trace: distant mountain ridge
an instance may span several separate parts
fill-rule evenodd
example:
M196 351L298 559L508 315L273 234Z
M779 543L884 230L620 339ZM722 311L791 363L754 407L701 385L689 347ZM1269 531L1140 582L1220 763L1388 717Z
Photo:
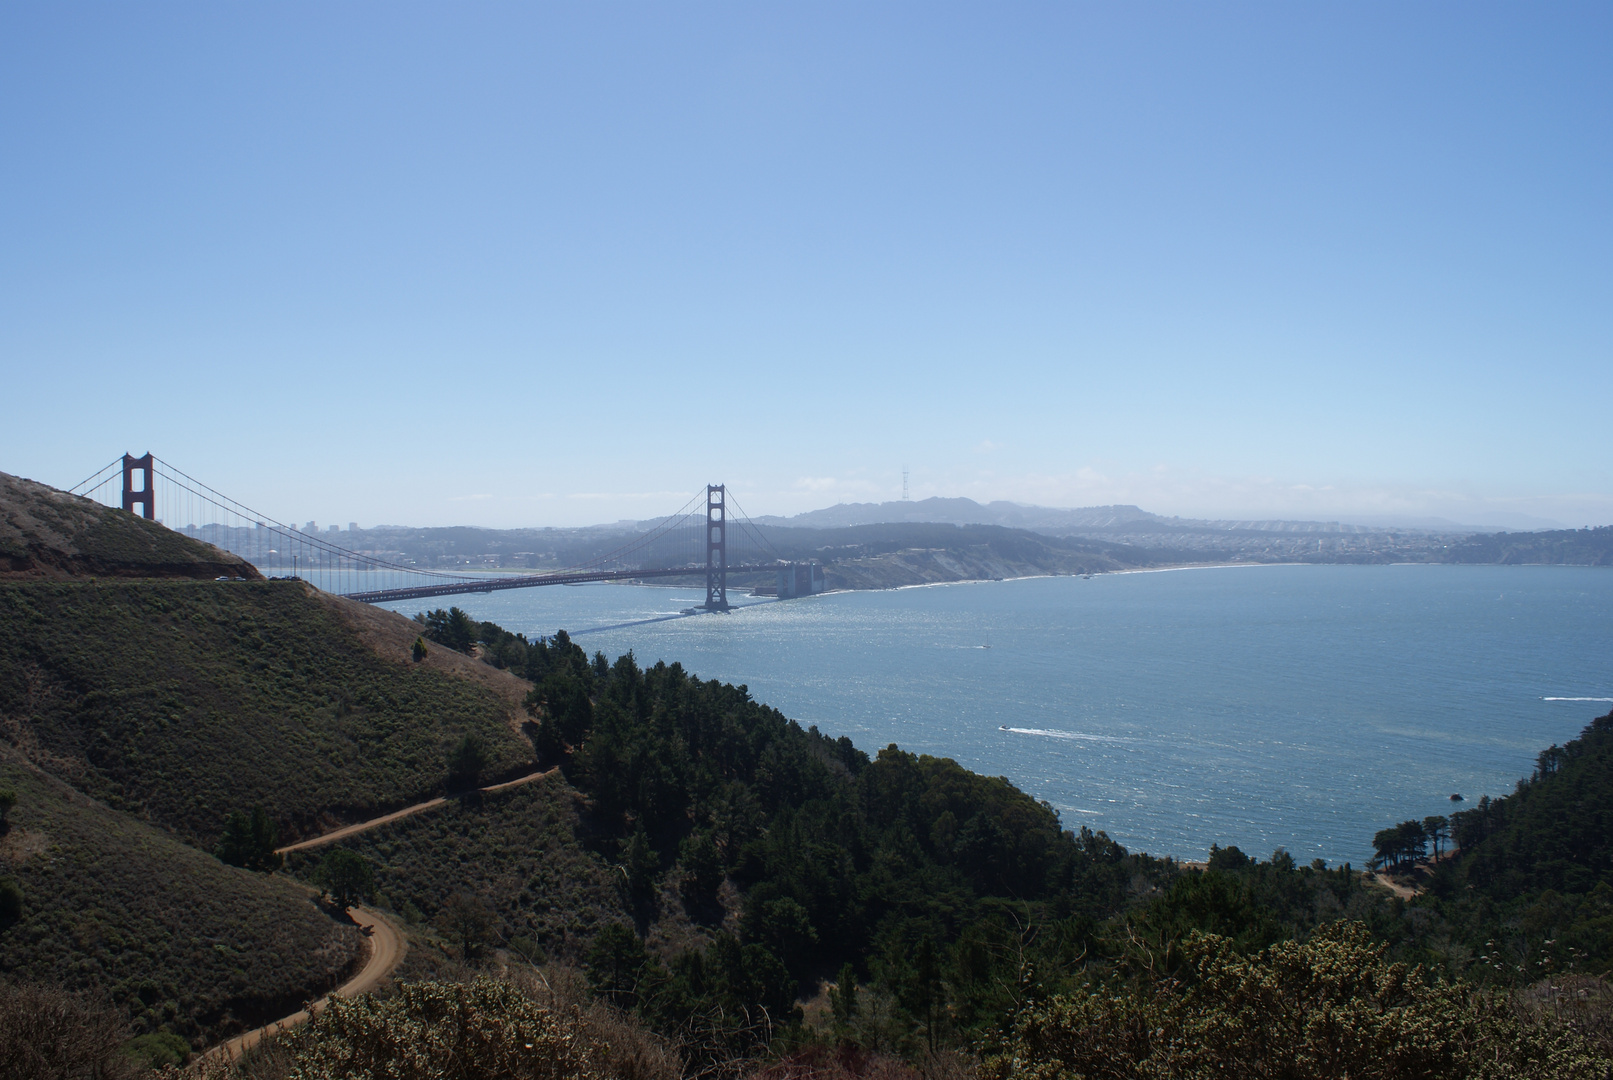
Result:
M752 519L760 524L806 528L836 528L870 524L923 523L964 525L981 524L1039 530L1063 528L1106 528L1162 519L1135 506L1122 505L1069 509L1055 509L997 501L983 505L967 497L946 498L932 497L924 500L875 503L846 503L789 517L768 516Z
M1168 517L1145 511L1134 505L1112 505L1067 509L1030 506L1004 501L981 504L967 497L948 498L934 497L922 500L842 504L789 517L770 516L753 519L760 524L801 528L832 528L888 523L987 524L1061 535L1085 534L1092 532L1243 532L1363 534L1388 531L1395 526L1299 520L1211 520ZM1399 526L1398 531L1477 533L1479 528L1429 520L1414 526Z

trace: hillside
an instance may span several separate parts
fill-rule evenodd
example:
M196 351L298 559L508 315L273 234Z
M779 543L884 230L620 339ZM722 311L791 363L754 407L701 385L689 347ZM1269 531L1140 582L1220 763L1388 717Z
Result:
M836 589L888 588L948 581L994 579L1054 574L1087 574L1158 564L1180 553L1150 553L1120 545L1062 539L994 525L959 525L917 522L816 529L767 528L764 535L784 559L822 562L827 586Z
M757 524L773 527L811 529L834 529L876 524L917 523L965 525L990 525L1031 530L1062 531L1114 527L1135 522L1161 520L1156 516L1130 504L1064 509L1030 506L1003 501L982 504L966 497L932 497L920 500L876 503L845 503L788 517L764 516L755 519Z
M444 654L428 665L382 657L337 615L337 602L298 582L118 582L0 584L0 734L42 768L113 807L160 824L186 840L210 849L229 811L263 804L288 839L316 833L334 822L413 802L444 789L449 749L468 732L489 747L489 775L513 772L531 760L531 747L517 732L509 701L483 682L443 670L448 663L497 676L482 665Z
M477 897L489 907L498 939L524 938L541 943L548 954L579 963L597 932L606 925L633 920L618 884L621 874L606 860L579 844L580 820L577 793L558 774L536 782L471 799L451 801L439 809L400 820L342 841L341 846L364 856L374 868L376 897L404 919L433 923L442 918L455 894ZM325 852L292 853L286 864L287 873L310 879Z
M1556 530L1526 533L1500 533L1468 537L1450 547L1442 560L1455 563L1545 564L1613 566L1613 526L1573 530Z
M24 762L14 750L0 748L0 787L16 793L17 802L0 837L0 874L19 883L23 898L20 922L0 926L0 971L10 980L31 981L69 989L102 991L129 1015L137 1032L168 1028L193 1042L205 1041L285 1015L332 986L363 958L362 938L353 926L335 921L315 905L307 891L289 881L232 868L154 828L88 799Z
M260 579L262 575L251 564L216 547L190 540L155 522L0 471L0 579L111 577L214 579L220 576Z
M1457 858L1440 862L1424 899L1470 941L1489 943L1478 952L1478 966L1498 978L1520 980L1565 971L1613 972L1613 713L1594 720L1578 738L1540 753L1537 771L1519 783L1513 794L1495 800L1483 799L1475 808L1452 815L1452 834L1460 849Z
M333 919L293 879L229 868L211 854L228 813L262 805L285 840L440 792L447 782L449 751L468 735L480 740L488 779L531 766L532 746L522 733L524 682L450 650L434 648L419 662L411 653L419 629L405 618L322 594L298 581L265 581L250 566L154 523L12 477L0 477L5 579L0 581L0 786L18 797L0 838L0 877L22 906L0 905L0 976L107 996L140 1033L169 1029L198 1044L281 1017L329 989L362 960L366 946L353 925Z

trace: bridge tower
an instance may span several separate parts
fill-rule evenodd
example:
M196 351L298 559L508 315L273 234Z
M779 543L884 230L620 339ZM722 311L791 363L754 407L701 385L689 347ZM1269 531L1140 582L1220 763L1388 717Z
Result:
M154 519L154 499L153 458L149 451L144 457L136 458L126 453L123 458L123 482L122 509L133 512L136 505L142 506L142 516L147 519ZM138 490L134 488L134 473L143 471L143 488Z
M704 607L709 611L728 611L730 607L726 596L726 579L727 575L725 485L707 485L706 535L707 561L706 569L707 595Z

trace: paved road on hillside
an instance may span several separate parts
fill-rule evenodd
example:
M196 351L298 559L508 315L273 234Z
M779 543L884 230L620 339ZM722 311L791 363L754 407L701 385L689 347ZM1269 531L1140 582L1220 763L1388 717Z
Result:
M319 848L346 838L445 804L449 800L445 795L417 804L359 823L341 828L314 838L279 848L277 852L282 854ZM491 793L508 789L538 780L555 772L556 768L552 767L546 771L535 772L511 781L479 788L482 793Z
M351 998L371 991L399 965L407 951L407 945L401 932L383 916L371 909L356 907L349 909L350 918L369 931L370 955L363 969L352 979L337 989L332 996ZM234 1061L265 1038L304 1023L328 1004L330 995L312 1004L307 1008L273 1023L242 1034L208 1050L204 1057L221 1057Z

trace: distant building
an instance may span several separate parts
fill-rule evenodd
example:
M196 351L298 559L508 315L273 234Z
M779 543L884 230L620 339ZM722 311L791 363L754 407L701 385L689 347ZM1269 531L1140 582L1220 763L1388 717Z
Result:
M302 531L311 534L317 532L317 526L315 521L309 520L305 525Z
M780 600L821 593L825 590L823 567L816 563L793 563L781 568L778 573L778 596Z
M356 522L349 522L347 527L348 533L357 532L359 528Z

